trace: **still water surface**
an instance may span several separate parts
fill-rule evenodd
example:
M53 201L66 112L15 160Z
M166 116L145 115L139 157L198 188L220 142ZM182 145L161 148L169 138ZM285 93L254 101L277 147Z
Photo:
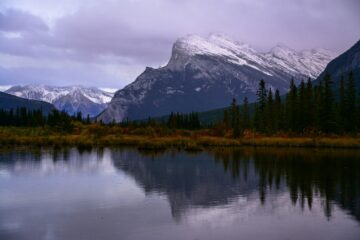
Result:
M173 151L157 152L140 152L134 149L97 149L80 151L75 148L60 149L22 150L0 150L0 239L57 239L61 240L124 239L268 239L272 240L287 239L360 239L360 151L296 149L298 150L257 148L215 149L206 152L190 153Z

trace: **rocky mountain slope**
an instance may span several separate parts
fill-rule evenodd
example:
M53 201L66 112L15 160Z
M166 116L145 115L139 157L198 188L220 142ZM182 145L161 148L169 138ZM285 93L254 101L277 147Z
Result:
M3 109L8 110L12 109L16 110L17 108L21 108L25 107L29 110L42 110L44 114L48 114L51 110L56 108L51 104L46 102L34 100L31 100L18 97L2 92L0 92L0 109Z
M245 95L252 101L256 99L256 91L259 79L264 79L267 83L268 87L277 88L283 93L287 91L290 79L294 77L296 81L307 78L316 78L334 56L331 52L319 49L299 52L284 46L277 46L266 53L261 53L246 45L219 35L212 35L207 39L192 35L177 40L173 46L171 58L166 66L156 69L148 68L132 83L115 93L114 97L106 110L98 116L98 120L108 122L114 120L121 121L126 118L133 119L143 119L149 116L159 116L167 114L172 111L186 112L195 111L202 111L227 106L233 97L241 101Z
M113 95L112 93L109 93L96 88L92 88L79 86L72 86L60 87L37 85L27 85L25 86L14 86L9 89L5 92L16 96L29 99L40 100L48 102L54 104L55 107L60 110L64 110L71 115L80 111L85 117L88 113L91 116L95 116L105 109L110 101Z
M356 85L359 90L360 88L360 40L356 43L349 49L339 56L334 59L327 65L325 69L320 75L316 81L317 84L323 77L325 73L329 73L336 87L339 85L340 80L341 76L347 78L350 71L352 71L354 76Z

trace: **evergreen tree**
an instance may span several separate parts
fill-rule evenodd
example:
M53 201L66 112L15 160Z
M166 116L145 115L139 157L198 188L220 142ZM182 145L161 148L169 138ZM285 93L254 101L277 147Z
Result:
M339 94L339 99L338 110L338 114L337 119L338 117L339 125L342 127L340 128L344 128L345 124L346 112L346 102L345 88L345 84L343 76L342 75L340 79Z
M167 125L169 128L186 129L197 129L201 128L201 124L199 118L198 113L194 112L192 112L188 114L178 113L174 114L172 111L168 119ZM152 118L151 120L151 124L148 123L147 125L152 125L152 126L156 125L156 123Z
M90 116L88 113L86 119L85 124L88 124L86 125L90 124Z
M28 110L27 108L21 107L23 108L17 108L14 112L14 108L9 110L0 109L0 126L12 126L31 127L44 126L45 124L45 117L41 109L39 110Z
M229 129L231 127L229 114L229 110L227 109L225 109L224 112L223 122L225 126L225 128Z
M306 86L304 109L304 113L303 113L305 116L303 121L305 121L304 124L305 128L312 128L315 126L314 119L314 115L315 111L314 107L314 96L312 84L310 77L307 81Z
M233 98L231 105L231 125L233 129L233 136L234 138L238 138L239 137L241 133L240 118L240 113L239 106L238 106L235 98Z
M356 101L357 103L356 96L356 89L354 77L352 72L350 72L348 76L348 78L345 90L345 98L344 123L344 127L347 132L352 132L356 131L357 127L357 114Z
M169 117L168 122L167 124L169 128L176 128L176 117L172 111Z
M271 133L273 133L274 129L274 121L273 116L274 112L274 102L273 98L272 89L270 88L268 92L267 98L265 122L266 128L266 132L270 134Z
M267 94L264 80L260 80L259 85L259 87L257 91L257 101L256 105L254 121L255 125L255 129L258 131L263 132L265 131L265 120L266 122L265 115L265 111L267 99Z
M322 101L323 101L322 97L323 87L323 81L320 81L318 85L314 87L314 114L314 125L317 130L321 130L322 121L323 119L321 111Z
M299 130L298 121L298 91L293 79L291 79L289 92L286 97L286 121L288 126L287 127L289 131L297 131Z
M81 122L83 120L82 113L83 112L77 112L76 119L76 120Z
M273 110L274 112L273 116L274 122L274 131L276 132L280 130L283 126L283 109L281 100L280 93L278 89L276 89L275 93L275 97Z
M321 115L321 128L323 132L328 133L333 132L335 131L337 126L336 125L335 119L334 98L332 90L332 82L331 77L329 74L325 74L324 78L323 79L323 88L321 94L321 100L320 107L319 111Z
M306 95L306 86L304 81L302 80L300 84L299 92L299 96L298 113L298 130L301 132L303 132L306 126L306 118L305 120L306 114L306 107L305 107L307 103Z
M190 113L190 114L188 118L189 118L188 128L191 129L199 129L201 126L198 114L197 112L194 112Z
M251 127L250 116L249 107L248 98L245 96L244 98L240 116L241 116L241 123L243 128L246 129L250 128Z

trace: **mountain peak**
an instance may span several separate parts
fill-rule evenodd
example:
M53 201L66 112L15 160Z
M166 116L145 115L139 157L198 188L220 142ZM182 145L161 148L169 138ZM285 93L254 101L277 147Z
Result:
M94 87L86 87L78 85L66 86L60 86L62 87L43 85L34 85L14 86L4 92L23 98L44 101L54 104L58 109L67 111L68 113L73 114L81 110L84 116L88 114L92 116L96 115L104 109L111 100L113 94L104 91Z
M283 58L286 58L292 55L297 55L298 53L297 51L291 48L284 44L280 43L275 46L276 47L271 48L271 49L268 54L272 54L271 55Z
M237 42L226 35L222 34L212 34L206 38L196 35L188 35L177 40L174 45L174 52L180 52L184 54L192 56L199 54L211 55L232 56L236 52L243 50L241 49L248 50L252 50L249 45Z
M148 117L165 115L172 111L177 112L203 111L226 106L233 97L241 101L245 95L252 102L256 97L256 91L259 79L264 79L272 89L278 89L282 93L288 90L289 82L293 76L298 83L301 79L316 77L325 67L331 58L317 54L304 55L284 45L278 45L269 53L261 53L247 45L234 40L223 34L212 34L207 37L203 37L196 35L188 35L179 39L174 43L171 58L166 66L155 69L146 69L135 81L116 93L106 110L97 117L105 122L120 121L126 118L133 119L144 119Z
M237 48L251 48L248 44L240 42L225 34L220 34L216 33L218 34L212 34L208 37L208 41L212 42L213 43L222 47L232 48L236 47Z
M176 49L177 50L181 50L183 54L184 53L193 56L191 55L202 54L217 54L221 52L221 48L220 48L206 39L202 37L195 35L188 35L186 36L178 39L174 45Z

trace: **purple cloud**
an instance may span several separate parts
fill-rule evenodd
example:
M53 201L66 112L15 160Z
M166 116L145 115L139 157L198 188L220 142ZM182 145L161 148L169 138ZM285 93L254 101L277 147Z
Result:
M24 32L39 31L48 31L48 27L41 18L38 17L24 11L23 11L16 9L8 9L8 10L4 12L5 13L0 12L0 31Z
M114 80L113 76L102 70L98 68L88 68L84 67L70 68L61 68L61 69L42 67L22 67L4 68L0 67L0 73L1 85L15 85L38 84L46 84L62 86L63 85L72 85L77 84L89 86L99 86L118 87L118 84L112 84Z
M166 62L170 55L172 43L179 37L191 33L205 36L212 32L223 32L260 50L265 51L278 43L284 43L298 50L318 47L327 48L340 54L360 38L360 2L356 0L300 0L296 1L278 0L269 1L265 0L254 1L250 0L186 0L182 1L168 0L147 1L143 0L132 1L128 0L118 1L113 0L95 1L65 0L61 2L50 0L42 5L33 0L21 0L13 1L5 0L0 7L0 54L5 55L1 58L6 60L6 55L22 57L35 62L40 62L48 59L54 65L57 61L60 67L66 62L87 64L90 69L95 64L107 68L117 66L124 74L113 74L113 85L122 86L135 78L146 65L156 67ZM77 74L74 83L91 81L85 79L85 74ZM33 72L25 71L30 75L25 75L37 82L37 77L32 78L30 74L38 76ZM96 79L90 78L96 83L100 82L101 76L100 71ZM65 71L72 72L67 63ZM5 62L0 65L9 69ZM5 80L0 77L0 86ZM51 72L63 77L59 72ZM60 11L62 16L55 15ZM30 66L22 65L24 69ZM12 36L13 32L19 35ZM43 71L47 68L45 64Z

